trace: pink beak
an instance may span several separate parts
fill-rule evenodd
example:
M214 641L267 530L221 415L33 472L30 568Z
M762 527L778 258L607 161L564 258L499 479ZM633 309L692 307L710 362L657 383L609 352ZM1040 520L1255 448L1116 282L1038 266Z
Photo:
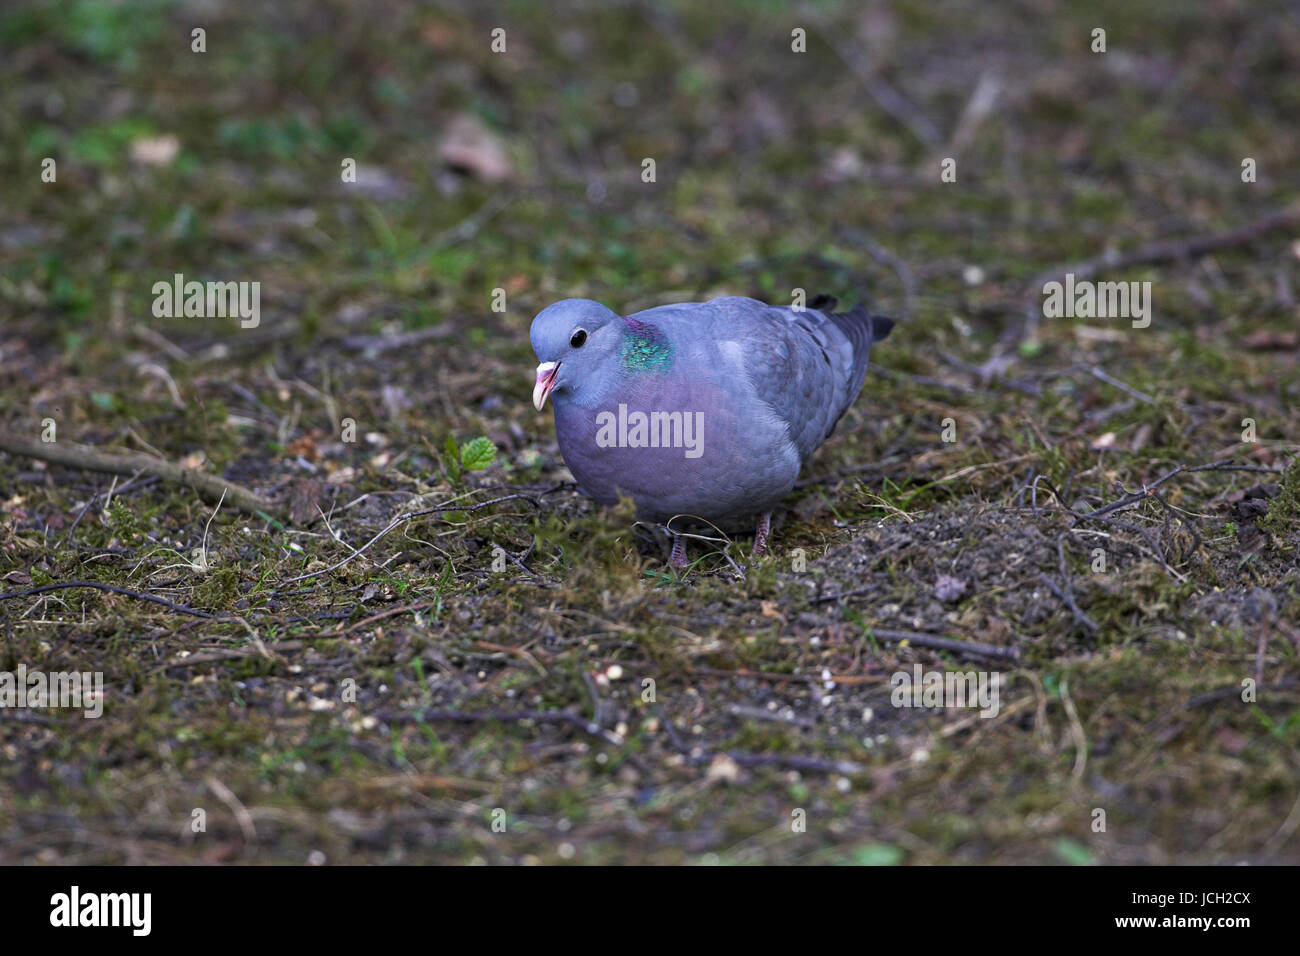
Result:
M547 399L555 385L555 381L560 363L556 362L543 362L536 368L536 380L533 392L533 404L538 411L542 410Z

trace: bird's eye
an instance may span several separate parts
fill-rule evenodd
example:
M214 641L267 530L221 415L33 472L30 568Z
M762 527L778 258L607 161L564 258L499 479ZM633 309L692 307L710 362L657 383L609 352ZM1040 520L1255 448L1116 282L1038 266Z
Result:
M573 333L569 343L572 348L579 348L583 346L587 339L588 334L585 329L578 328Z

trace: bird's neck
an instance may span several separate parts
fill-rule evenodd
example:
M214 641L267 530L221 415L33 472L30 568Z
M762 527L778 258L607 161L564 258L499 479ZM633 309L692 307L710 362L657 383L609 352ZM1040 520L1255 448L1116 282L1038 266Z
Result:
M672 365L673 352L672 345L660 329L651 324L639 321L630 317L624 317L625 329L620 355L623 368L630 372L664 372Z

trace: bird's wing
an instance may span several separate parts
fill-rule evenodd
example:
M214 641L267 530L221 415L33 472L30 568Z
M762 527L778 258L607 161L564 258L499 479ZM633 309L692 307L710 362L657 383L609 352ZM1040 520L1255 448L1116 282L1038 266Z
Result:
M856 395L861 382L855 381L858 364L853 343L823 311L810 309L797 311L770 306L752 299L737 298L712 300L718 311L716 334L732 336L741 343L747 376L757 394L788 426L790 438L805 461L833 430L837 420Z

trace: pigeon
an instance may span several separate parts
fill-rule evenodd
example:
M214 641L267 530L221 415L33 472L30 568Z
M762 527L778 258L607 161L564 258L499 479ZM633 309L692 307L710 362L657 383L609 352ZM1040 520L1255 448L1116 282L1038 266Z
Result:
M551 398L560 453L583 493L605 505L630 496L640 520L667 525L672 537L671 566L686 568L685 540L670 524L674 518L691 519L732 531L757 518L753 554L765 551L772 512L793 487L803 465L829 436L862 389L871 345L887 335L895 323L861 305L839 314L833 296L816 296L807 307L778 307L745 297L722 297L703 302L664 305L623 317L597 301L574 298L553 303L534 317L529 336L538 360L532 401L539 413Z

